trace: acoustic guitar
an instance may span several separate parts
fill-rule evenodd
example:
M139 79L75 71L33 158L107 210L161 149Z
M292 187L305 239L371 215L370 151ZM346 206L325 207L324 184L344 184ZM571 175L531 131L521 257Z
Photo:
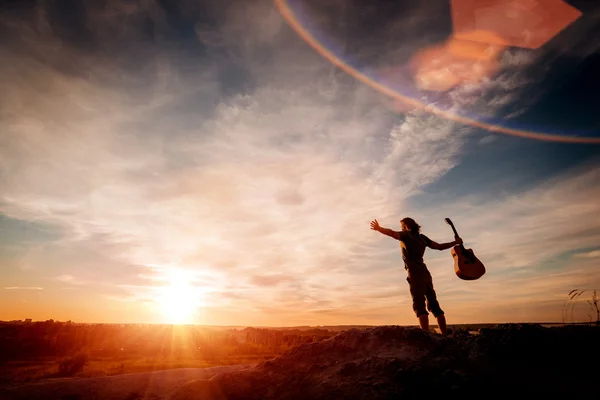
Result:
M453 246L451 253L454 260L454 269L457 277L463 280L476 280L485 274L486 270L483 264L475 255L472 249L466 249L463 244ZM449 218L445 218L445 222L450 225L454 233L456 240L459 236L452 222Z

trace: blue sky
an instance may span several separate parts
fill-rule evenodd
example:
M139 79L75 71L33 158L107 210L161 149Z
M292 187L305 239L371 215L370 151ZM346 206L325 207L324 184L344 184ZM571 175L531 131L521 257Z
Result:
M443 219L450 216L466 242L485 264L489 272L478 282L457 280L449 252L428 251L425 258L449 323L560 320L562 305L569 290L600 288L600 202L600 145L546 142L484 131L414 109L400 110L389 99L330 64L291 29L271 0L207 2L30 2L21 7L5 5L0 17L2 95L0 108L0 319L54 319L96 322L190 322L221 325L415 324L398 243L369 229L369 222L376 217L383 226L398 230L400 218L411 215L436 242L452 241L452 232ZM498 52L498 70L478 82L464 83L445 93L423 91L423 98L504 123L572 134L575 130L592 137L600 126L597 91L598 46L587 35L598 21L598 11L582 5L583 17L539 50L505 48ZM413 78L404 64L413 54L444 42L450 34L450 17L442 2L408 3L385 9L373 3L367 11L351 5L293 1L294 5L310 6L302 19L312 21L332 43L344 44L348 59L359 59L366 71L400 64L397 81L408 86ZM580 304L577 318L587 320L587 308Z

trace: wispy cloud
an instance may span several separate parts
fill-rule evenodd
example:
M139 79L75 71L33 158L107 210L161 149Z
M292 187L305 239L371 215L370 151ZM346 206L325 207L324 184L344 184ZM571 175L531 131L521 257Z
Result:
M594 251L578 253L575 254L574 257L579 258L600 258L600 250L596 250Z
M250 282L257 286L275 286L279 284L293 279L293 278L287 276L277 275L256 275L251 277Z
M71 275L65 274L64 274L57 277L55 279L61 282L70 284L75 285L85 285L87 282L83 280L77 278Z
M4 287L5 290L43 290L43 288L41 287Z

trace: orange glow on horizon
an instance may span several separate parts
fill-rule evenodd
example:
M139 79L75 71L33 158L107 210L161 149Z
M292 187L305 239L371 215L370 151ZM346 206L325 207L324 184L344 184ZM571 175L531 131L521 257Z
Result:
M158 294L155 301L165 319L165 323L178 324L185 324L192 323L196 309L200 306L200 294L198 288L193 287L190 283L191 277L180 271L170 271L168 274L169 285L158 288Z

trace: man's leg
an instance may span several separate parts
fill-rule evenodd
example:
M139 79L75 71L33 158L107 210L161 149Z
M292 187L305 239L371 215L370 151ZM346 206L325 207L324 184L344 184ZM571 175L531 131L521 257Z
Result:
M432 281L430 280L427 285L425 295L426 293L427 305L428 310L432 312L436 318L438 323L438 326L442 335L447 335L447 328L445 316L443 311L440 306L436 296Z
M440 329L440 331L442 335L446 335L447 333L447 329L445 316L446 315L442 314L437 317L437 319L438 325Z
M429 329L429 324L428 313L426 308L425 297L425 282L419 279L415 279L415 277L408 277L407 280L409 284L410 292L412 299L412 303L413 309L419 321L419 324L422 329L428 331Z
M425 315L420 315L418 318L420 326L423 330L428 331L429 331L429 323L428 314L423 314Z

